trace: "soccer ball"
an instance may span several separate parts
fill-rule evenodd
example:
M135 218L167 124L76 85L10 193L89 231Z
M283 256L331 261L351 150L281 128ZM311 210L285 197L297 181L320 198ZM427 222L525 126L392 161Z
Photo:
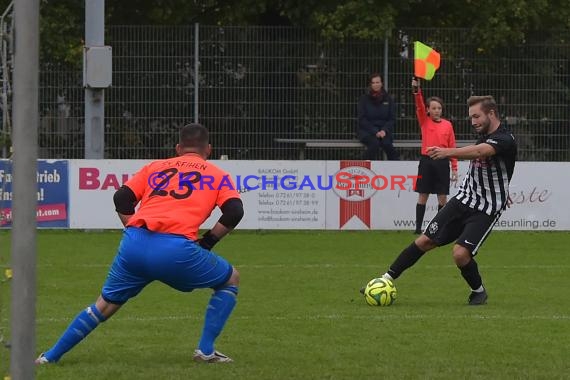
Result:
M396 288L394 284L391 280L383 278L374 278L368 282L365 288L364 295L366 303L371 306L389 306L395 301L397 293Z

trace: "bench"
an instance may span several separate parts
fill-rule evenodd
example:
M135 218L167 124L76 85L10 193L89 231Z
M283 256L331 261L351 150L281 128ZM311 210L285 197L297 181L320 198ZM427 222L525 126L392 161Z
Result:
M274 141L278 143L293 144L297 146L299 155L299 160L305 160L305 152L307 148L363 148L364 146L359 140L353 139L310 139L288 138L275 138ZM399 148L421 148L421 140L396 140L394 143L394 147ZM474 140L457 140L456 143L457 147L461 147L474 144Z

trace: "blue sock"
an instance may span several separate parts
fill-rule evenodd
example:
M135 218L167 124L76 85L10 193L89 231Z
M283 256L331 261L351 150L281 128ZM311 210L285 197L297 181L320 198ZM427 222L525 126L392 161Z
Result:
M222 330L225 324L236 304L237 300L238 286L226 286L226 287L216 290L209 302L206 312L202 336L199 343L199 348L204 354L208 355L214 353L214 342Z
M82 340L94 329L101 323L105 321L105 318L93 304L81 312L76 317L71 323L66 330L53 347L44 354L48 361L53 362L57 362L64 354L70 350Z

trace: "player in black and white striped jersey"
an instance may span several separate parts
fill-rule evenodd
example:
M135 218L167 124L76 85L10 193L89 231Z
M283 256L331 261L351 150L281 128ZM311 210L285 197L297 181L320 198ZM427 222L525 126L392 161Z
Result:
M459 148L450 148L430 147L427 152L432 159L445 159L451 157L471 160L468 172L462 183L458 192L438 213L430 222L423 234L404 250L400 254L383 277L394 280L421 258L424 253L436 247L446 245L454 241L453 254L454 261L471 290L468 300L469 305L481 305L486 303L487 295L474 257L503 211L509 204L509 184L513 174L517 155L517 146L514 136L500 121L497 104L492 96L475 96L468 99L469 115L472 125L480 136L475 145Z
M486 144L491 146L495 151L493 155L486 157L472 159L466 176L463 181L455 198L471 208L477 210L481 211L489 215L502 212L508 200L508 189L514 170L517 152L517 147L514 137L511 132L504 127L501 126L493 132L481 135L476 144ZM439 155L434 149L433 155Z

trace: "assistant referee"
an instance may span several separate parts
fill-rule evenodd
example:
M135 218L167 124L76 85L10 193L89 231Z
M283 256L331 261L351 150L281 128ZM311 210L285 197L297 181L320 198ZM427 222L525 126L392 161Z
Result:
M437 194L438 202L438 211L446 204L450 186L450 162L451 164L451 181L456 181L458 165L456 158L437 160L430 159L426 148L435 146L445 148L456 148L456 143L454 131L451 121L442 118L443 102L441 98L433 96L427 99L425 104L418 79L412 78L412 89L415 99L416 113L422 136L421 156L418 167L418 178L415 191L419 193L416 209L416 221L415 234L421 234L429 194Z

